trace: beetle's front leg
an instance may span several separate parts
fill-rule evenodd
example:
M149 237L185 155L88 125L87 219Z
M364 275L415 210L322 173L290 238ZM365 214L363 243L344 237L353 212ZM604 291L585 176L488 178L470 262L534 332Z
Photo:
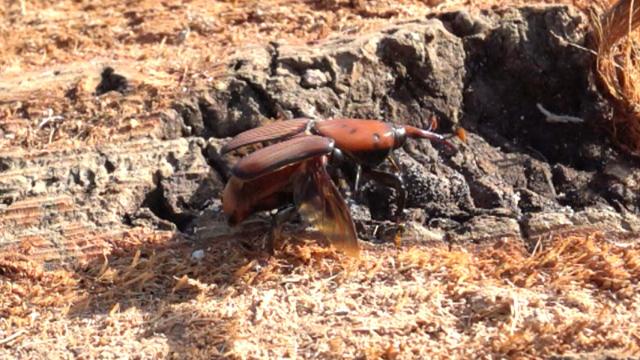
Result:
M351 174L352 162L346 159L343 153L335 147L331 154L330 166L327 166L327 171L334 182L343 195L354 192L352 190L351 184L349 181Z
M400 161L396 153L394 152L393 152L389 155L388 159L390 163L393 167L396 172L401 173L403 170L400 164Z
M378 170L367 168L362 168L363 175L370 179L378 182L386 186L391 187L396 190L397 202L397 208L394 216L396 223L399 223L406 204L406 190L403 179L400 175Z
M359 196L360 184L362 172L362 166L359 164L357 164L356 167L356 172L354 186L354 193L357 198Z
M400 245L402 235L404 228L401 223L401 219L406 203L406 189L402 177L398 174L391 173L372 169L363 169L363 175L384 185L395 189L397 198L397 207L396 212L394 215L397 227L394 239L396 246Z

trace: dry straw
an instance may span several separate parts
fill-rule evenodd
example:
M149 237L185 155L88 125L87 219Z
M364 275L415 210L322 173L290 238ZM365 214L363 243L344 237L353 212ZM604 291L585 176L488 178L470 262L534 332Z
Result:
M602 89L609 97L615 110L611 124L611 133L614 140L620 146L634 154L640 154L640 109L638 105L640 98L640 91L638 84L640 73L637 66L640 56L638 45L638 36L634 31L640 24L640 0L622 0L610 7L603 15L593 15L593 34L594 46L597 53L596 73Z

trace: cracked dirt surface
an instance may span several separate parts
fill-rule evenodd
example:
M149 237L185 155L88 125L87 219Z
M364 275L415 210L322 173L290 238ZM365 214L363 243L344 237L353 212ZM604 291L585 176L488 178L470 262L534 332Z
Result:
M4 75L0 83L0 224L0 275L18 296L4 299L4 335L23 328L35 333L48 331L39 321L21 322L34 309L64 301L74 335L91 328L90 321L121 324L143 346L145 356L170 355L257 357L282 356L384 356L419 357L428 337L434 353L464 355L481 349L484 356L588 353L620 355L637 348L633 303L637 293L636 238L640 224L639 172L637 162L609 144L601 125L612 115L591 78L594 57L582 48L587 43L588 17L569 5L450 10L444 1L437 12L419 3L371 2L282 3L267 9L218 2L202 14L199 3L152 5L144 3L120 16L108 11L96 20L86 37L65 37L55 21L69 10L55 7L35 14L36 3L27 16L33 28L46 33L56 28L55 46L38 54L43 45L17 39L0 60ZM405 247L396 253L384 244L365 244L365 260L353 270L322 250L294 246L279 259L263 260L248 244L263 230L258 220L239 231L226 228L218 201L232 157L219 157L218 150L228 136L278 118L347 116L380 119L424 127L432 114L440 119L440 132L449 133L461 126L469 132L468 141L453 155L434 145L410 141L399 153L409 190ZM338 283L325 283L344 297L314 316L326 317L341 333L310 346L318 336L250 340L252 332L296 331L305 320L294 304L280 310L268 304L285 302L288 294L321 293L323 280L341 273ZM546 318L577 324L584 320L569 319L576 306L590 314L614 306L603 292L610 292L628 316L612 320L619 329L596 341L578 341L574 348L567 345L602 325L590 324L578 329L545 329L552 334L572 333L574 337L538 342ZM590 276L575 277L588 293L585 299L564 298L557 308L546 283L521 278L517 271L550 277L561 258ZM389 218L394 192L367 183L363 204L355 214L360 227ZM346 301L375 282L363 272L391 285L383 291L372 290L363 300L368 308ZM489 277L486 262L501 256L489 249L494 245L508 254L504 266L511 269ZM118 39L107 62L89 51L104 36ZM21 346L4 348L9 354L40 357L43 351L30 339ZM539 108L584 119L580 124L550 123ZM570 235L604 263L583 259L578 246L565 245L558 233ZM66 339L57 350L58 357L89 355ZM79 340L110 357L118 335L110 335L105 345ZM400 310L389 330L382 326L387 302ZM439 256L455 269L442 276L428 264ZM61 284L31 293L22 288L37 289L28 279L33 276L43 283ZM624 280L597 272L614 269L617 263L625 270ZM90 4L77 7L78 16L101 12ZM4 14L19 24L21 9L12 6ZM462 319L479 328L486 340L472 336ZM189 259L194 249L205 249L204 262ZM364 320L368 310L381 312L375 324ZM270 321L295 318L284 331ZM464 258L473 273L465 273L453 263ZM200 313L187 315L198 301L207 304ZM427 296L413 287L433 287L434 298ZM213 310L238 306L248 314ZM55 277L71 269L68 285ZM607 244L610 239L625 242L621 250ZM443 283L454 279L465 286L446 287ZM131 284L138 295L120 295ZM52 288L59 297L41 299ZM104 65L113 66L114 75L103 72ZM79 24L66 22L72 35ZM507 339L503 320L512 324ZM117 90L94 96L96 89ZM506 290L504 280L520 287ZM278 287L284 281L301 287ZM21 264L43 268L32 272ZM436 307L443 317L431 318ZM615 260L597 251L611 251ZM273 317L261 324L262 313ZM557 287L569 280L552 280ZM119 344L133 351L135 344ZM182 337L180 325L190 330ZM388 342L392 333L400 342Z
M461 126L469 131L468 144L459 143L460 151L454 155L425 143L411 142L399 152L409 189L409 208L419 212L418 220L440 239L462 241L521 236L530 243L550 229L595 225L612 232L638 231L638 173L632 160L611 146L599 127L608 114L607 103L600 97L590 78L591 54L571 44L585 44L587 19L574 9L561 6L522 8L479 13L455 12L401 23L378 31L326 41L313 47L274 43L242 49L229 59L226 72L207 89L195 90L153 117L129 119L129 128L155 133L154 139L141 138L118 145L95 145L91 151L80 149L17 151L2 157L4 222L18 225L3 229L5 246L19 245L25 233L38 243L60 243L57 217L69 212L68 223L83 222L93 229L107 226L121 234L141 215L148 219L150 209L161 227L172 229L171 223L190 236L196 227L223 227L219 221L209 224L199 218L204 211L219 211L211 201L219 196L230 160L221 158L216 152L224 138L276 118L345 116L382 119L424 127L432 114L438 116L444 133ZM366 190L364 204L370 204L373 213L362 218L389 219L393 195L383 188ZM580 124L550 124L537 105L584 119ZM111 92L98 99L116 104L129 95ZM50 205L36 203L38 195L59 196L71 203L56 200ZM51 215L42 214L41 208L50 209Z

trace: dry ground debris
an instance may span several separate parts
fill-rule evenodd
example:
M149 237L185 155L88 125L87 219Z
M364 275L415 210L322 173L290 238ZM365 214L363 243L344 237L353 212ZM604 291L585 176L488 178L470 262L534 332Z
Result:
M635 44L623 41L600 49L599 59L589 49L592 18L584 1L234 1L104 1L4 1L0 30L0 357L5 358L516 358L623 358L640 356L640 242L640 171L633 155L635 136L612 136L611 125L633 135L634 72L618 72L633 65ZM225 226L218 200L229 159L216 152L227 136L276 118L348 115L422 124L435 113L446 132L461 126L469 131L469 143L452 157L427 144L410 143L399 152L411 188L408 233L399 249L383 242L365 242L361 260L344 259L289 228L287 246L273 258L256 249L266 225L258 219L235 231ZM371 210L356 211L360 226L388 219L393 193L368 185L365 198Z
M27 259L14 258L3 261L3 323L7 336L24 329L19 337L5 342L3 354L22 358L79 357L120 358L125 354L147 358L162 356L181 358L275 358L287 357L354 358L548 357L555 354L592 356L597 358L637 356L639 339L638 278L640 271L638 243L619 245L597 231L559 234L548 247L541 246L532 255L518 241L506 240L471 246L418 245L395 249L389 246L367 245L361 260L350 262L309 242L295 241L277 257L268 259L239 249L235 240L220 241L206 248L204 259L192 261L193 244L156 237L155 245L137 246L72 272L67 270L47 271Z

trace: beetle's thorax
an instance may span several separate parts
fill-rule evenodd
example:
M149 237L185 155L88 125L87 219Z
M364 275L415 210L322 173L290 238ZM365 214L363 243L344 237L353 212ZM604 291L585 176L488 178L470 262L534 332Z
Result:
M316 121L313 125L312 132L321 136L329 137L335 140L335 146L358 163L363 165L374 166L385 160L389 154L395 147L396 137L402 137L402 131L396 136L396 131L391 124L375 120L353 119L348 119L333 119L321 121Z

